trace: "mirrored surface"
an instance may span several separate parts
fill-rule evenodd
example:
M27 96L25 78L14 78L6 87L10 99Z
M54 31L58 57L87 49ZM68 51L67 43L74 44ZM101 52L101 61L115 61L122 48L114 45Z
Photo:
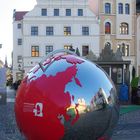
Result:
M15 108L17 123L20 129L28 139L29 138L36 140L36 137L41 140L52 139L56 140L61 139L67 140L71 139L82 140L88 139L95 140L103 136L111 137L113 129L116 124L118 120L119 114L119 110L118 99L115 87L108 75L97 65L89 61L73 55L64 53L56 54L51 56L45 60L39 65L35 66L28 74L24 80L23 80L17 95L16 101ZM38 131L41 129L43 131Z

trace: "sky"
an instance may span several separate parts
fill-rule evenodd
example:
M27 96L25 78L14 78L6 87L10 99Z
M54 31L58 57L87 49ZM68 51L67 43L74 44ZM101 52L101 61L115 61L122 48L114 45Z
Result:
M12 53L13 45L13 23L12 25L13 19L13 10L16 9L16 11L29 11L33 9L36 4L36 0L0 0L0 31L0 44L2 44L2 48L0 48L0 61L1 59L4 63L6 56L9 66L12 62L11 53ZM93 1L94 1L94 3L99 0L89 0L90 6ZM91 7L93 8L97 9L95 7Z
M0 58L3 62L5 61L5 57L7 56L7 60L10 65L12 61L11 57L11 53L13 48L13 23L12 25L13 20L12 15L13 17L13 10L16 9L18 11L29 11L33 9L36 4L36 0L0 0L0 31L0 44L2 44L2 48L0 48Z

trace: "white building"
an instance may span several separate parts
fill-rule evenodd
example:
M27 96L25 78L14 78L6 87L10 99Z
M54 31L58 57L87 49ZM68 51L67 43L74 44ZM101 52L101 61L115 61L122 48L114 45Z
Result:
M138 14L137 17L137 75L140 76L140 14Z
M27 12L23 12L14 11L13 30L13 79L14 81L22 78L24 72L27 73L34 65L42 60L42 58L46 56L46 54L54 50L66 48L69 49L72 45L73 49L78 48L82 56L86 56L91 49L95 55L99 56L99 24L94 14L88 6L88 0L37 0L37 4L35 6L31 11Z

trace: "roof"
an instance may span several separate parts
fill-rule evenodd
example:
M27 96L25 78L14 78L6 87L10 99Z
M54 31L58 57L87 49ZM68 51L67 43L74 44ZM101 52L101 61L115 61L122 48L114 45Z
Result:
M92 61L100 65L116 65L129 64L127 65L131 64L131 61Z
M23 19L23 16L29 11L18 11L14 13L14 15L15 21L19 21Z

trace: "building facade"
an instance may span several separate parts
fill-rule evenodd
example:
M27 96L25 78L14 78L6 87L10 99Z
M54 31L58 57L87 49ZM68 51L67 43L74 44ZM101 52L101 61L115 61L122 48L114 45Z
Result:
M137 16L137 75L140 76L140 34L139 36L140 32L140 13L138 13Z
M88 0L37 0L37 3L31 11L14 11L13 18L13 77L13 81L20 79L35 65L39 62L50 52L54 50L66 48L67 49L73 48L74 49L79 49L81 56L85 56L89 54L90 50L98 57L102 50L107 46L111 48L115 53L118 49L121 51L124 61L131 61L130 68L130 81L132 77L132 72L133 66L136 70L137 74L140 74L138 66L139 66L139 55L136 53L139 53L137 45L139 45L138 38L136 42L136 36L138 36L138 28L136 20L136 0L98 0L98 12L94 14L94 10L92 11L88 4ZM125 67L122 69L125 71Z
M88 6L88 0L37 0L37 4L35 6L32 10L28 12L24 11L14 11L13 18L13 76L13 81L15 81L22 78L24 74L25 74L35 65L42 60L42 58L46 56L51 51L59 49L64 49L62 48L68 49L72 48L76 50L78 48L81 56L87 56L91 50L98 57L100 52L99 45L99 23L97 19L95 14L92 12Z
M99 0L99 13L98 18L100 22L100 49L102 49L106 46L110 47L114 52L116 52L118 48L121 51L123 58L124 61L131 61L130 70L130 76L131 78L132 68L134 67L136 68L136 24L136 1L134 0Z

